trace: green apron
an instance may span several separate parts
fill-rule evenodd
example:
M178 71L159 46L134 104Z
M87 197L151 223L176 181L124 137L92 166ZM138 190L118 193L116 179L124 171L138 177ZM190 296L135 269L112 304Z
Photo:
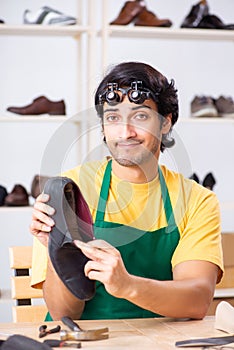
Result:
M180 235L175 221L170 199L166 184L162 173L160 167L158 169L163 203L168 226L154 231L148 232L120 224L111 222L105 222L104 218L108 196L111 177L111 171L112 161L109 161L106 168L102 184L94 227L95 238L105 240L117 248L120 252L127 271L131 274L151 279L164 280L172 280L172 272L171 259L179 241ZM80 319L110 319L133 318L142 318L159 317L159 315L147 310L143 309L127 300L114 297L106 292L104 285L96 280L96 293L94 297L85 303L85 308ZM45 320L51 320L49 312Z
M168 226L151 232L147 232L131 227L116 223L104 221L105 212L111 178L111 168L112 162L109 161L106 168L102 184L94 228L95 238L105 240L117 248L120 252L127 271L131 274L151 279L164 280L172 280L172 273L171 258L179 241L180 235L175 221L170 199L166 184L160 168L159 169L159 177L166 218ZM124 299L117 298L107 293L103 284L97 281L96 284L96 293L93 299L87 301L81 319L110 319L133 318L147 318L161 316L144 309Z

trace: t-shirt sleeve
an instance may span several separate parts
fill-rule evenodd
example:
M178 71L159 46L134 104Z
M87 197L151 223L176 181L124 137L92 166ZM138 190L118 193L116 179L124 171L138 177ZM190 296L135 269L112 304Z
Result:
M181 235L179 243L172 257L172 267L182 262L190 260L202 260L211 262L217 265L220 269L217 284L220 280L223 273L223 257L221 239L221 226L219 202L216 196L212 191L205 189L201 190L201 187L194 186L188 205L188 210L184 220L183 231L179 233Z
M47 264L47 250L45 246L41 244L39 240L35 237L34 236L33 245L32 265L31 282L31 286L34 288L42 289L42 285L45 280L46 276Z

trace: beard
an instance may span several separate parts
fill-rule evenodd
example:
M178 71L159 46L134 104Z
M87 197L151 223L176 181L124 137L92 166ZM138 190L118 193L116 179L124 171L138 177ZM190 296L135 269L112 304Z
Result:
M114 160L119 164L126 167L130 167L143 165L143 164L148 162L151 160L155 159L155 154L159 151L161 142L158 138L154 138L154 141L150 144L149 148L147 148L141 143L136 147L132 149L126 149L122 150L122 149L118 147L119 143L121 144L121 142L111 141L107 142L107 145L110 152ZM134 142L134 140L130 141Z

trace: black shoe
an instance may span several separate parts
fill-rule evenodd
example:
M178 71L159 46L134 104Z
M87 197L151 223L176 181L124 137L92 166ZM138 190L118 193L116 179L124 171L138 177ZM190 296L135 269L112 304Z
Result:
M211 190L213 190L213 188L216 183L216 181L212 173L208 173L205 177L202 183L203 186Z
M196 173L194 173L188 178L194 180L195 182L200 183L200 181Z
M46 183L43 192L50 195L49 205L55 209L55 213L52 217L56 223L49 236L49 244L48 246L50 259L58 275L68 289L78 298L82 300L89 300L95 295L95 282L84 275L84 267L89 259L73 243L74 240L80 240L86 242L94 239L92 218L90 213L89 208L78 187L71 179L64 177L52 177Z
M197 28L208 29L234 29L234 24L230 24L228 25L224 24L222 20L218 17L215 15L207 15L205 16L204 16L198 25Z
M5 201L5 199L8 194L6 188L4 186L0 185L0 206L3 206Z
M202 1L201 0L198 4L194 5L189 13L184 20L181 25L181 28L197 28L198 25L204 16L208 15L209 11L209 8L207 4Z

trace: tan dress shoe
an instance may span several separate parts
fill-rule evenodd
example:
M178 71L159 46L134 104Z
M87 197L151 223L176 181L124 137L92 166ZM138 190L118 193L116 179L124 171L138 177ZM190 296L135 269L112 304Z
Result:
M169 19L159 19L154 13L150 11L145 8L146 9L143 9L137 17L135 23L136 26L148 26L165 27L171 27L172 23Z
M38 115L42 114L57 115L65 115L65 104L63 100L55 102L49 100L49 99L44 96L41 96L33 100L33 102L29 105L22 107L9 107L8 106L7 111L18 114L23 115Z
M145 7L144 1L127 1L122 8L118 16L115 20L110 23L112 25L126 25L133 21L141 12Z

